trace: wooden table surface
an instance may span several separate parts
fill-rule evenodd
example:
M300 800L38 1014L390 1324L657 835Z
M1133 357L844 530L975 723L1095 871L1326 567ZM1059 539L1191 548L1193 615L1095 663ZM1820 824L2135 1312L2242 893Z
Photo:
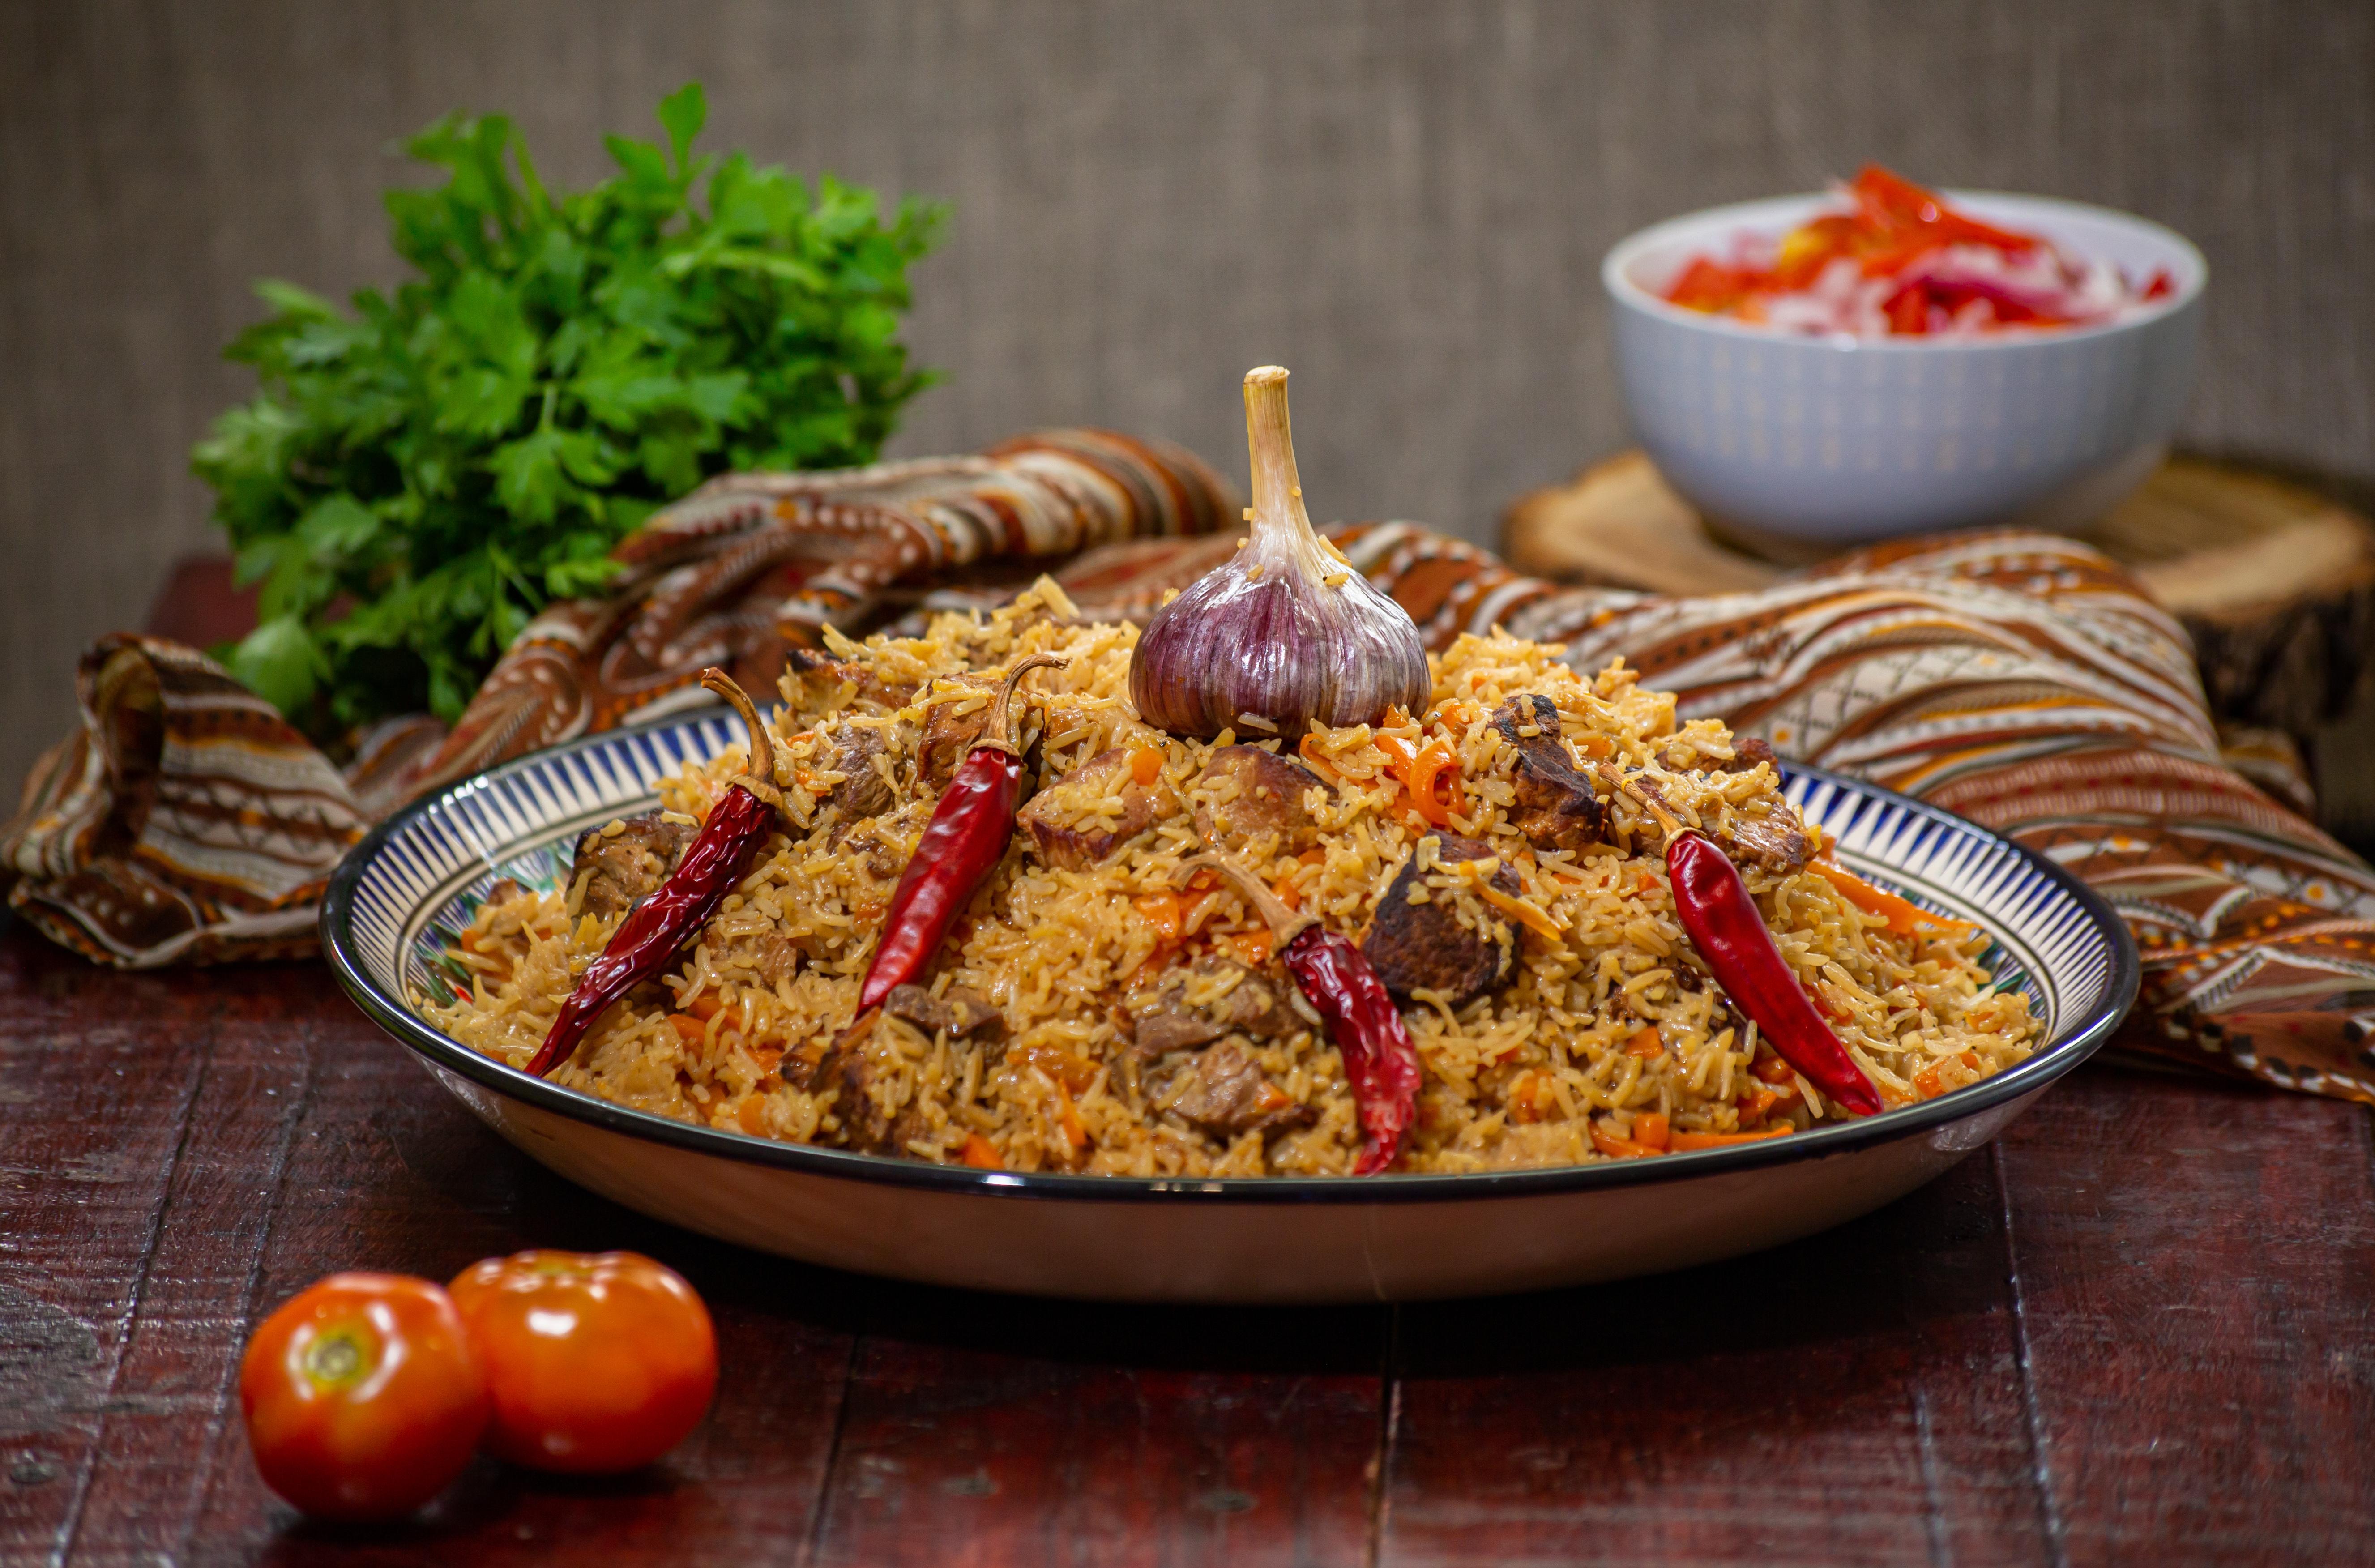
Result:
M17 925L0 927L0 1563L853 1563L861 1564L1631 1562L2282 1562L2375 1561L2375 1142L2363 1107L2090 1066L1941 1181L1863 1220L1771 1254L1648 1280L1523 1298L1327 1310L1151 1309L1006 1299L870 1280L745 1253L661 1226L564 1185L484 1129L349 1004L319 963L128 974L91 968ZM620 1480L558 1480L481 1462L419 1524L364 1531L308 1525L265 1491L247 1454L232 1393L240 1348L260 1316L323 1273L356 1266L446 1278L475 1258L531 1246L644 1250L689 1275L717 1315L724 1384L711 1420L661 1466ZM227 584L183 575L151 620L202 643L241 630Z
M1155 1310L996 1298L874 1281L747 1254L662 1227L564 1185L484 1129L348 1004L319 964L125 974L94 969L16 925L0 934L0 1562L598 1562L1038 1563L2337 1562L2375 1552L2375 1173L2367 1111L2332 1102L2089 1067L1943 1180L1864 1220L1778 1252L1651 1280L1508 1300L1333 1310ZM308 1526L264 1491L245 1449L232 1392L239 1348L258 1316L324 1272L358 1266L447 1277L476 1257L534 1245L645 1250L688 1274L717 1314L725 1382L712 1420L662 1466L625 1479L563 1482L480 1462L429 1517L399 1530Z

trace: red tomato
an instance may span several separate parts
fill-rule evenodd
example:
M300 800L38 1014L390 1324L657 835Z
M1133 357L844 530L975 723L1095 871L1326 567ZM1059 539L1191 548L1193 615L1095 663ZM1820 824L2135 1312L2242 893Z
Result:
M252 1336L239 1378L242 1409L258 1468L272 1490L308 1514L342 1520L385 1519L411 1512L442 1491L467 1465L490 1416L488 1389L452 1299L431 1280L381 1274L342 1272L317 1282L275 1311Z
M451 1294L488 1370L494 1413L486 1439L490 1452L520 1465L565 1473L609 1473L647 1465L676 1445L701 1421L715 1391L717 1374L715 1332L704 1305L687 1282L664 1266L636 1254L532 1251L475 1264L452 1282Z

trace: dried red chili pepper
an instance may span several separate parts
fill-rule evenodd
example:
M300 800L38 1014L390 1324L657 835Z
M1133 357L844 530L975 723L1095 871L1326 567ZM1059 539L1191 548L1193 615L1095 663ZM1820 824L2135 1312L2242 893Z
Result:
M1344 1063L1365 1141L1353 1174L1373 1175L1390 1167L1414 1118L1421 1079L1419 1057L1396 1006L1365 955L1352 941L1306 914L1297 914L1247 869L1218 855L1204 855L1185 863L1190 867L1208 867L1226 877L1270 930L1281 957L1301 993L1320 1015Z
M936 952L955 918L1002 856L1012 835L1023 767L1011 717L1012 698L1021 678L1034 668L1063 668L1066 661L1042 653L1023 658L1008 672L986 715L981 737L953 772L889 903L881 937L861 986L857 1017L863 1020L899 985L916 981Z
M784 802L774 784L772 740L750 699L722 669L703 669L701 684L736 708L750 732L750 772L736 776L666 884L631 908L604 950L583 973L526 1071L540 1078L571 1055L603 1010L638 984L660 973L711 919L722 900L744 877L755 853L774 831Z
M1798 976L1785 960L1736 867L1710 839L1690 830L1608 764L1598 769L1603 779L1651 815L1667 833L1666 858L1679 920L1719 984L1786 1062L1846 1109L1867 1116L1884 1109L1872 1081L1824 1020Z

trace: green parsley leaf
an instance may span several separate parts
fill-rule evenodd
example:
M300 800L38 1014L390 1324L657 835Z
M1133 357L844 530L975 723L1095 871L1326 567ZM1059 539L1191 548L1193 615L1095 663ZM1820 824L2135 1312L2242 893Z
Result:
M608 549L660 506L731 466L835 467L874 461L906 403L934 378L911 365L898 331L910 300L905 273L935 243L942 210L910 199L887 215L875 193L821 175L813 184L740 155L694 155L708 107L696 82L664 99L657 112L666 144L608 137L617 174L584 191L548 192L514 123L502 116L447 115L405 143L410 155L444 173L442 184L386 193L391 244L413 274L392 291L362 290L344 309L289 282L257 283L269 315L235 337L225 356L256 371L259 395L222 414L191 456L235 554L238 581L261 584L262 625L229 654L233 673L326 745L384 715L422 708L454 719L502 650L551 598L599 592L618 575Z

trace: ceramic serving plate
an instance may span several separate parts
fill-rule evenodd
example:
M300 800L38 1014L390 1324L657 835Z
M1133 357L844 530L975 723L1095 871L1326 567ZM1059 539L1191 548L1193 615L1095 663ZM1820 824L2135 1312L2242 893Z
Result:
M1822 823L1851 868L1940 912L1978 922L1997 938L1988 959L1999 983L2026 990L2048 1024L2046 1046L2015 1069L1920 1105L1770 1142L1580 1167L1449 1176L1172 1180L986 1172L781 1143L634 1112L546 1083L469 1050L423 1020L419 999L444 992L445 948L498 878L554 888L584 829L656 804L656 782L741 738L722 708L575 741L524 759L417 803L378 828L339 867L321 915L325 949L352 998L448 1090L504 1138L569 1180L644 1213L720 1239L833 1267L960 1287L1114 1300L1268 1303L1412 1299L1537 1289L1668 1270L1778 1244L1861 1215L1927 1182L1983 1144L2106 1038L2136 995L2138 961L2127 933L2103 903L2060 867L1977 827L1879 789L1810 768L1784 766L1789 796L1808 820Z

